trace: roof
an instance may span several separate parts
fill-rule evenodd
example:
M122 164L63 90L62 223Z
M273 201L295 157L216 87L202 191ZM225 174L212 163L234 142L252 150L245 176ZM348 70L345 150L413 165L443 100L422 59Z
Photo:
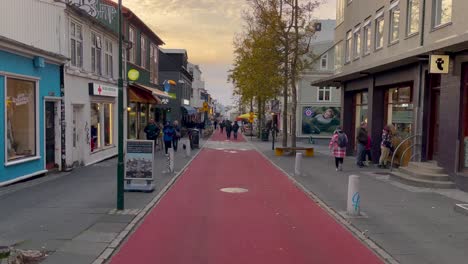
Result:
M160 48L164 53L171 54L187 54L187 50L183 49L166 49Z
M47 61L52 62L58 64L64 64L69 58L63 55L52 52L45 50L29 45L23 43L0 35L0 49L4 49L12 51L21 52L19 53L34 56L44 56Z

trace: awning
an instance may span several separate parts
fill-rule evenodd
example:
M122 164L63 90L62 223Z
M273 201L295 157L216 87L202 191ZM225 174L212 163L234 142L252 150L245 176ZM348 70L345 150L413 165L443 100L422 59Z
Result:
M197 110L191 106L187 105L183 105L182 108L183 109L189 114L187 115L195 115L197 112Z
M160 99L162 98L167 99L171 99L172 97L167 93L156 88L149 87L138 83L133 83L132 86L135 86L141 89L144 89L151 93L155 96L156 96Z
M161 100L157 97L152 94L153 93L145 89L143 89L133 85L130 85L128 91L128 96L129 102L135 102L153 104L160 104Z

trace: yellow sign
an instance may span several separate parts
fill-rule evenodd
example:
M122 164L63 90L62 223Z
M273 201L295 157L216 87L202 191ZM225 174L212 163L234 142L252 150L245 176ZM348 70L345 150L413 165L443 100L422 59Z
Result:
M129 80L134 81L135 81L139 79L139 72L137 70L133 69L132 69L128 71L128 76Z
M253 117L249 117L249 122L252 123L254 122L254 118Z
M203 104L203 108L204 112L208 112L209 111L209 107L207 102L204 102Z
M430 58L430 73L437 74L446 74L449 72L449 68L450 58L448 55L431 55Z
M254 112L250 112L250 118L254 118L254 114L255 116Z

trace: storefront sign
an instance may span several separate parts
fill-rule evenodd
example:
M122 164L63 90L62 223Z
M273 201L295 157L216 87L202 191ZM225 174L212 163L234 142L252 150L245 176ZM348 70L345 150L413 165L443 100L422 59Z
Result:
M117 97L118 95L118 88L114 86L105 85L94 83L89 83L89 94L91 95L102 96L106 96Z
M136 180L134 179L153 180L154 178L153 172L154 154L154 141L150 140L127 140L126 145L127 145L125 159L125 180Z
M437 74L446 74L449 72L449 68L450 58L448 55L431 55L430 58L430 73Z

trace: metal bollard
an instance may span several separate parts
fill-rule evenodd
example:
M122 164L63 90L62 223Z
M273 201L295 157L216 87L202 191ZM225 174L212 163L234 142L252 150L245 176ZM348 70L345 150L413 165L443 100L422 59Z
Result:
M302 153L296 153L295 166L295 174L296 176L300 176L301 175L302 167Z
M351 175L349 176L348 189L347 210L347 214L351 216L359 216L360 214L360 203L359 182L359 176L355 175Z
M168 152L169 154L169 172L174 172L174 150L173 148L169 148Z
M190 143L190 139L187 139L185 143L186 147L186 156L189 157L191 156L191 150Z

